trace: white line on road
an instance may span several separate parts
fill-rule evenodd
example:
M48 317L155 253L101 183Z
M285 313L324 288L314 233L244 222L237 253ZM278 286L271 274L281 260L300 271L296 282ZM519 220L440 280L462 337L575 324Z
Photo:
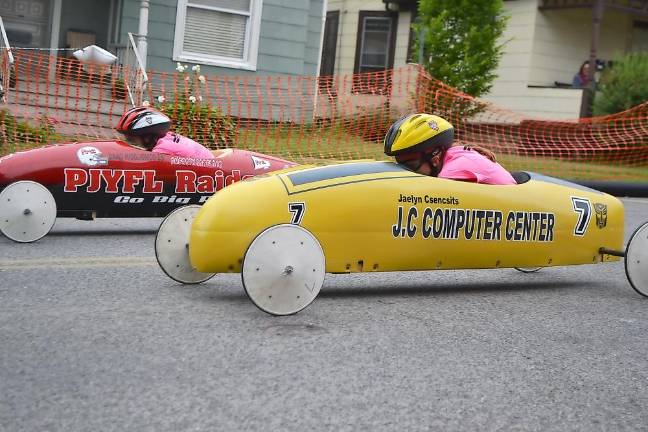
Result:
M134 256L126 257L80 257L58 258L41 258L29 259L7 260L0 261L0 271L11 270L25 270L49 268L77 268L100 267L144 266L153 265L157 264L155 258L151 257L138 257Z

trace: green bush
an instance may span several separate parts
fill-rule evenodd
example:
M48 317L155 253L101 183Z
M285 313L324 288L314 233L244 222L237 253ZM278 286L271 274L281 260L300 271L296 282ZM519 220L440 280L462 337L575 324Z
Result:
M111 95L112 93L112 98L118 100L122 100L126 99L127 93L127 89L124 80L120 78L116 78L112 84Z
M5 154L11 153L23 147L33 147L34 144L39 145L45 145L60 140L61 136L57 133L47 117L41 117L37 119L37 124L33 125L27 122L17 120L8 110L0 110L0 145L2 149L0 153Z
M167 100L163 94L156 98L156 108L163 112L172 119L174 131L190 138L210 148L217 148L230 147L235 143L238 133L238 129L232 118L226 115L218 108L209 106L203 99L203 88L206 82L206 78L200 74L200 66L194 65L189 73L189 67L178 63L176 68L187 84L184 93L176 94L173 100Z
M208 106L197 102L193 102L186 97L182 96L177 99L179 100L168 103L159 104L157 107L172 119L174 131L182 135L197 141L206 146L212 148L222 148L232 146L235 142L237 135L237 129L234 121L228 116L224 115L220 109Z
M593 106L593 112L596 116L612 114L626 110L642 103L648 101L648 53L632 53L616 59L610 68L604 72L599 83Z

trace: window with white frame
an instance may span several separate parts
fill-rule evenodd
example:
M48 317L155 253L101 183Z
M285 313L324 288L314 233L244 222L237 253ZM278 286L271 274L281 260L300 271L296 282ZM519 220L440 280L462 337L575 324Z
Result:
M255 70L257 58L262 0L178 0L178 5L174 46L174 60L228 67Z

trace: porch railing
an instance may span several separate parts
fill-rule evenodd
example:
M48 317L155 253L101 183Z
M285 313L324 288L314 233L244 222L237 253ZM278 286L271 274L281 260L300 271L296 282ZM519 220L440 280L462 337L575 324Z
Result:
M6 96L10 87L12 68L13 70L14 58L7 37L2 17L0 16L0 70L0 97L3 103L6 102Z
M128 32L128 41L125 47L118 53L118 57L121 63L123 80L132 106L138 106L142 104L144 95L148 81L148 77L145 69L138 49L134 39L135 34Z

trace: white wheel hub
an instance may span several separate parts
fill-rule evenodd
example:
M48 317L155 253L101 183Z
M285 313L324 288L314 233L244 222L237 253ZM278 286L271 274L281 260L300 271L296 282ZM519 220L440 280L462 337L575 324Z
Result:
M196 214L201 207L197 205L188 205L176 209L167 215L161 224L158 230L155 241L155 248L156 258L161 269L172 279L178 282L186 284L195 284L203 282L214 276L214 273L202 273L195 270L190 261L189 254L189 241L192 223Z
M625 269L628 280L633 288L641 295L648 297L648 221L636 230L631 237L626 248L625 261Z
M268 228L256 237L250 245L244 257L242 273L243 284L247 294L255 305L265 312L275 315L288 315L296 313L308 306L317 296L323 284L325 273L325 256L320 244L309 231L297 225L285 224Z
M55 201L51 193L44 185L31 181L18 181L7 186L0 194L0 231L11 240L18 242L33 242L43 237L50 231L56 220L57 210Z

